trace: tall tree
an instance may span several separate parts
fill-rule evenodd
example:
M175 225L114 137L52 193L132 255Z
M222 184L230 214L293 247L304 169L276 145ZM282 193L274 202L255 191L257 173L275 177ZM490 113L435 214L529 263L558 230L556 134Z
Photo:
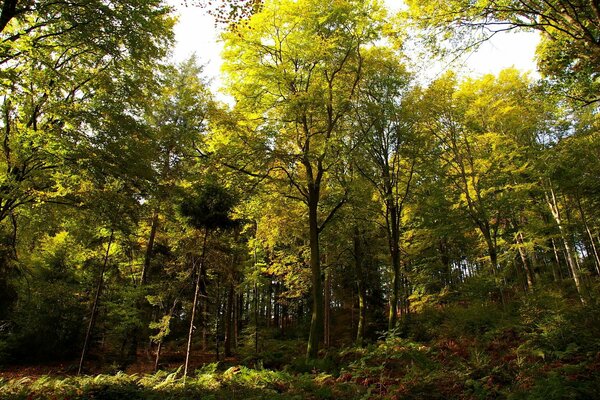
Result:
M258 142L262 159L267 159L270 176L288 191L287 196L295 197L306 206L312 280L312 317L307 353L309 359L317 356L319 341L323 336L323 300L322 277L319 235L345 201L344 191L337 188L336 172L343 170L343 156L346 139L351 133L347 121L362 73L362 48L378 39L383 10L378 2L346 1L324 3L312 0L296 1L285 1L266 2L263 9L235 32L226 35L225 68L231 81L230 90L251 125L239 142Z
M497 78L490 76L477 80L466 81L458 88L454 77L450 74L436 82L426 91L423 99L427 106L424 110L421 128L435 140L435 153L441 164L457 205L464 211L479 231L484 242L491 270L498 279L500 271L499 258L500 244L504 242L503 234L508 231L513 212L523 207L522 201L527 195L531 185L526 179L528 171L528 160L526 146L536 142L538 135L545 131L546 117L544 103L535 96L526 80L513 70L506 70ZM516 115L526 115L526 118L516 120Z
M364 151L366 156L356 166L372 184L379 194L385 219L393 277L390 305L388 330L392 330L396 325L402 278L401 273L401 252L400 243L403 207L410 194L416 167L419 145L414 120L408 110L409 106L406 99L409 88L410 76L398 59L398 55L386 49L375 49L365 54L364 72L365 76L360 86L356 110L357 126L361 133L359 140L360 146Z

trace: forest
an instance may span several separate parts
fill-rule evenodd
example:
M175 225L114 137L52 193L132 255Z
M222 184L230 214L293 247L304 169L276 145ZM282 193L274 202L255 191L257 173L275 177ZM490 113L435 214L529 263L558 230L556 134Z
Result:
M202 6L216 18L223 45L222 79L225 95L216 93L196 57L173 63L175 13L163 0L1 0L0 31L0 399L600 399L600 6L597 0L409 0L393 13L382 0L223 0L184 2L188 8ZM472 49L505 30L539 32L536 75L509 68L497 74L474 77L447 68L432 79L423 79L418 71Z

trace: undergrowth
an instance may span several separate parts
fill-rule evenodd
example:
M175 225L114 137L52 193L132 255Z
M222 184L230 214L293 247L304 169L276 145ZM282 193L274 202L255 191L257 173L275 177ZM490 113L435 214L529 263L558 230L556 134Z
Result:
M365 347L349 347L323 351L319 359L308 361L303 357L303 341L264 337L257 354L250 345L238 349L240 363L244 365L208 364L184 380L179 370L148 375L117 374L79 377L49 377L0 380L0 399L129 399L421 399L505 399L516 400L591 399L600 398L600 305L593 303L585 306L566 300L558 293L547 292L526 297L504 307L491 303L424 307L421 312L403 320L394 332Z

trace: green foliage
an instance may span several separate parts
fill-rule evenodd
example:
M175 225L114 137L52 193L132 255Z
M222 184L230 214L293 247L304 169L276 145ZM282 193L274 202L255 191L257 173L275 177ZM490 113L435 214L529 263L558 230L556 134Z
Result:
M139 376L120 373L113 375L99 375L94 377L60 378L41 377L36 380L26 379L4 381L0 382L0 399L26 399L32 396L38 399L87 399L91 398L114 399L176 399L181 400L202 398L217 399L228 399L236 397L251 399L352 399L361 389L346 383L335 384L329 375L291 375L287 373L264 370L257 370L238 366L219 372L214 364L199 370L194 378L188 377L185 383L173 373L160 372L154 375Z
M76 349L72 347L72 342L77 342L81 334L81 322L86 310L77 294L82 276L77 268L85 259L78 251L78 243L67 232L63 231L54 236L47 236L40 243L41 250L30 258L32 275L28 281L24 279L19 282L18 291L20 300L13 310L12 325L8 334L2 335L4 340L4 355L16 359L26 360L31 359L51 359L71 357Z
M530 353L548 360L557 359L562 360L576 358L580 355L592 356L600 344L600 309L596 303L587 307L575 306L564 299L560 292L547 291L525 299L524 303L520 310L521 316L524 326L526 340L521 347L521 351Z
M180 206L181 213L188 219L190 225L198 229L205 229L210 230L218 228L227 228L233 226L234 222L230 215L234 206L236 201L232 194L226 190L223 186L213 182L209 182L196 188L190 196L183 200Z
M549 82L578 100L585 102L598 102L598 82L597 78L600 53L597 38L599 33L600 17L596 3L580 0L573 2L562 0L555 0L540 2L511 0L500 2L488 0L473 2L458 0L447 1L441 4L434 1L413 0L408 2L409 8L408 14L423 31L425 41L439 50L447 50L465 49L476 45L502 31L511 30L538 30L541 34L541 41L537 49L538 68L547 76Z

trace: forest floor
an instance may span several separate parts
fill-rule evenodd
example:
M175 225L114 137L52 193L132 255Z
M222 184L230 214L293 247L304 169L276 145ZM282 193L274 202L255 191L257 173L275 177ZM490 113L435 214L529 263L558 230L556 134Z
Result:
M252 344L238 349L237 356L216 363L213 353L194 354L192 372L184 383L181 375L182 354L166 352L162 371L151 373L153 364L145 354L140 354L139 361L122 372L107 370L90 370L88 376L74 377L76 362L39 364L34 366L12 366L0 370L0 399L278 399L544 399L600 399L600 306L583 307L565 303L561 308L542 301L524 304L507 311L490 304L426 309L405 322L394 336L385 337L364 347L349 346L334 348L322 352L318 360L307 362L303 356L304 341L262 337L260 353L255 354Z

